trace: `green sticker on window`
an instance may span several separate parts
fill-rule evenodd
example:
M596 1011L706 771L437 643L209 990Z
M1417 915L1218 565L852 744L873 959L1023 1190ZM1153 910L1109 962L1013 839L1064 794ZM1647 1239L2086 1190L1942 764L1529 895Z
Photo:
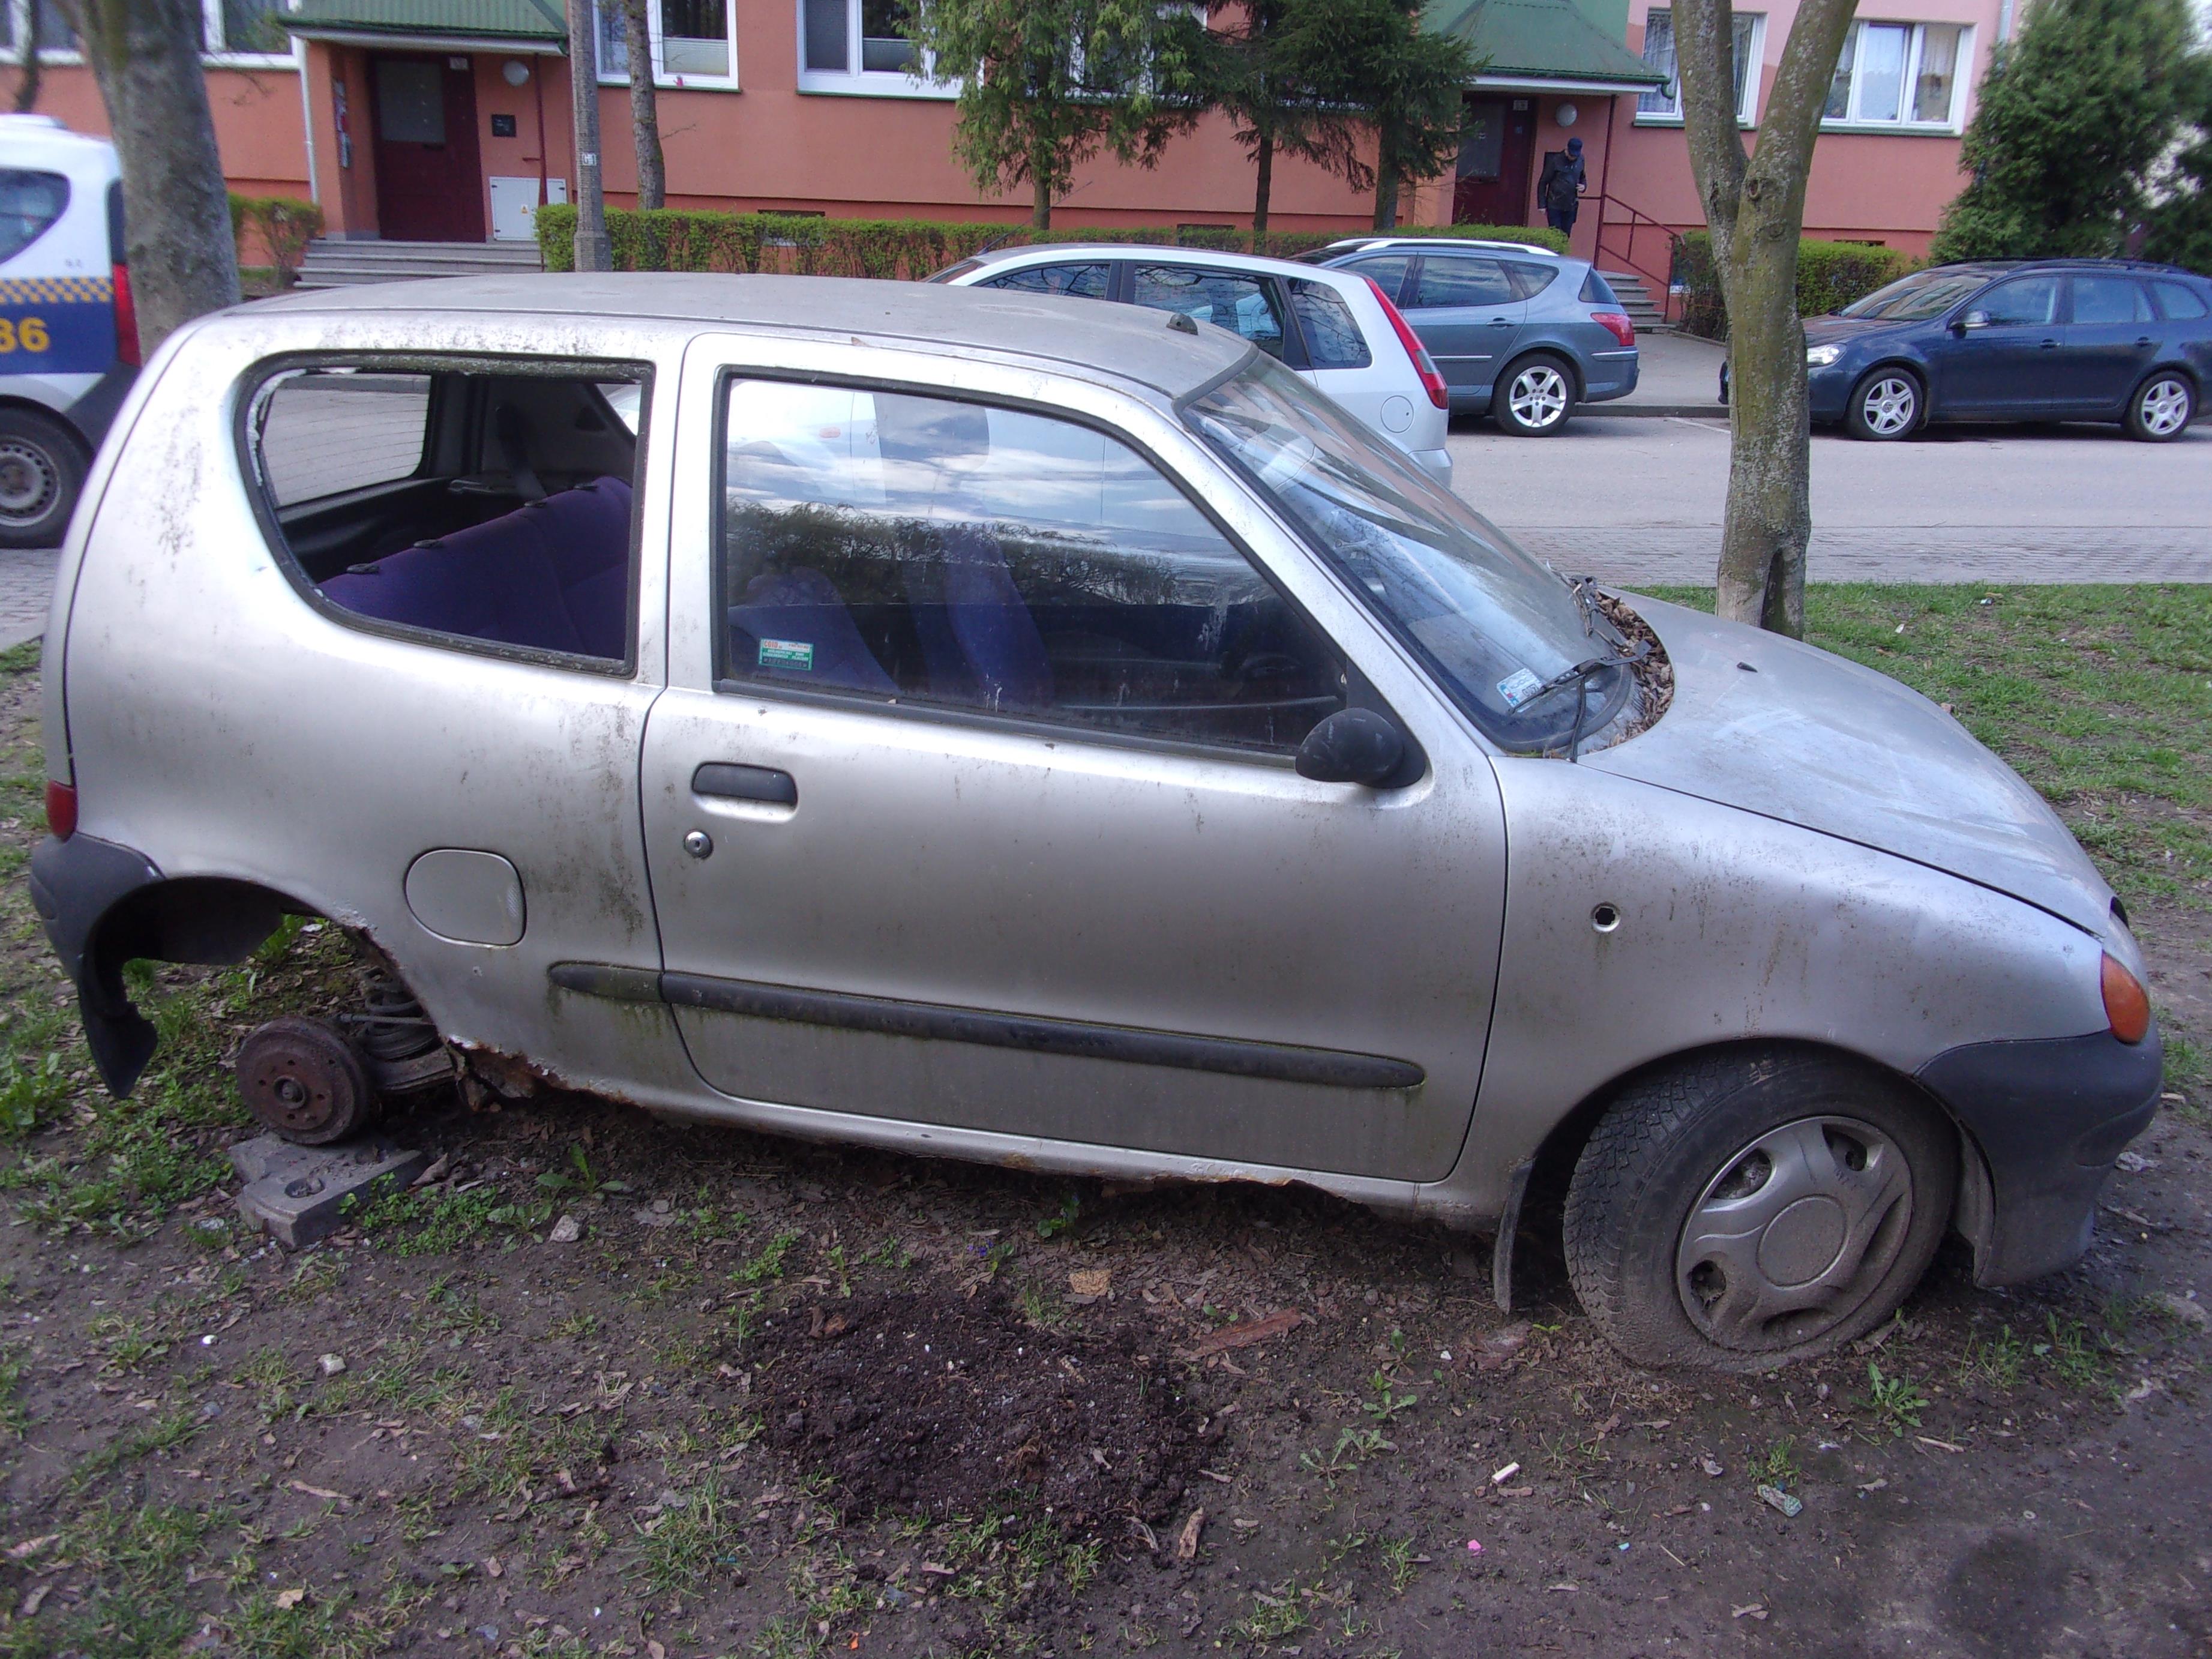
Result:
M763 667L778 667L808 672L812 669L814 648L811 643L763 638L758 644L757 665Z

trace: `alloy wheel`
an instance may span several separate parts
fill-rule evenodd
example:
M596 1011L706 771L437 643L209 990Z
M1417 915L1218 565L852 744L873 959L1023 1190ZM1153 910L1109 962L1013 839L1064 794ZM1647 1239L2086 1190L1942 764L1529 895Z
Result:
M1778 1127L1742 1148L1711 1178L1683 1224L1676 1251L1675 1278L1683 1308L1698 1330L1720 1346L1741 1351L1784 1347L1806 1341L1850 1317L1881 1284L1911 1230L1912 1177L1904 1153L1882 1131L1854 1118L1818 1115Z
M37 523L50 513L62 487L62 476L53 457L39 447L19 439L0 440L0 520L27 526Z
M1568 384L1560 371L1547 363L1528 365L1516 374L1508 391L1508 405L1516 422L1531 429L1541 429L1555 424L1565 416L1570 400Z
M1869 431L1880 438L1900 434L1910 428L1917 416L1917 389L1912 382L1899 375L1885 375L1870 383L1862 392L1861 410L1863 420Z
M2154 437L2166 438L2179 430L2190 418L2191 400L2188 388L2177 379L2167 377L2154 381L2142 394L2138 407L2139 420L2145 431Z

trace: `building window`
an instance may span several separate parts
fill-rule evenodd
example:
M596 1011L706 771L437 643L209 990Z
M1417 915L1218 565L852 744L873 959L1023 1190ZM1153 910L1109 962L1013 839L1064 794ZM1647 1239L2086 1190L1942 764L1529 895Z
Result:
M207 51L212 55L291 56L290 39L277 19L286 9L283 0L208 0L204 11L207 33Z
M1640 95L1638 105L1638 118L1661 120L1681 119L1681 103L1675 40L1670 9L1654 9L1647 14L1643 52L1644 62L1667 76L1665 83ZM1750 125L1754 120L1759 87L1765 17L1763 14L1739 12L1734 15L1734 69L1739 125Z
M1861 21L1847 34L1823 113L1826 124L1957 130L1962 67L1971 61L1967 26L1948 23L1914 24Z
M951 96L957 88L929 79L929 65L909 37L913 0L798 0L799 44L799 87L802 91L859 92L880 95Z
M671 87L735 86L737 70L730 0L647 0L647 26L653 54L656 84ZM626 17L622 0L597 0L599 68L601 82L627 82L629 73Z

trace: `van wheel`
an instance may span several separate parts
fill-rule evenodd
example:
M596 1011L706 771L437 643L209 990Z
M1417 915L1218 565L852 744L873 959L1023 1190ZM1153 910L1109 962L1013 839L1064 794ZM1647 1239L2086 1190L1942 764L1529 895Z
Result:
M1918 378L1906 369L1892 366L1869 373L1853 391L1847 406L1845 425L1851 437L1880 441L1900 440L1908 436L1920 425L1924 415L1924 392Z
M2180 374L2166 372L2152 375L2130 398L2123 422L2129 436L2141 441L2166 442L2179 438L2187 429L2194 415L2195 391L2191 382Z
M1632 1085L1608 1109L1578 1159L1565 1212L1565 1238L1571 1281L1583 1308L1613 1346L1639 1362L1753 1373L1831 1352L1869 1332L1899 1304L1931 1261L1948 1221L1957 1175L1957 1146L1949 1124L1903 1085L1832 1057L1795 1050L1712 1055L1655 1074Z
M1547 356L1534 356L1515 362L1498 382L1493 396L1492 414L1499 427L1514 435L1534 436L1551 435L1566 424L1574 396L1572 371L1561 360Z
M76 435L58 422L24 408L0 408L0 547L40 548L58 546L63 538L85 479L89 460Z

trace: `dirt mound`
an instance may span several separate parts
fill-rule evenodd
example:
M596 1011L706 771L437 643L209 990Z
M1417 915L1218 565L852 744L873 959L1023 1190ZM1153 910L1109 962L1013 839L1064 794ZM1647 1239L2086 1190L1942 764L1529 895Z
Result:
M1070 1534L1102 1530L1117 1516L1168 1520L1217 1431L1178 1384L1164 1351L1152 1351L1127 1328L1097 1336L1035 1328L1000 1297L944 1300L898 1291L788 1310L757 1331L749 1348L769 1440L812 1473L830 1476L833 1499L848 1517L885 1509L938 1517L1015 1514Z

